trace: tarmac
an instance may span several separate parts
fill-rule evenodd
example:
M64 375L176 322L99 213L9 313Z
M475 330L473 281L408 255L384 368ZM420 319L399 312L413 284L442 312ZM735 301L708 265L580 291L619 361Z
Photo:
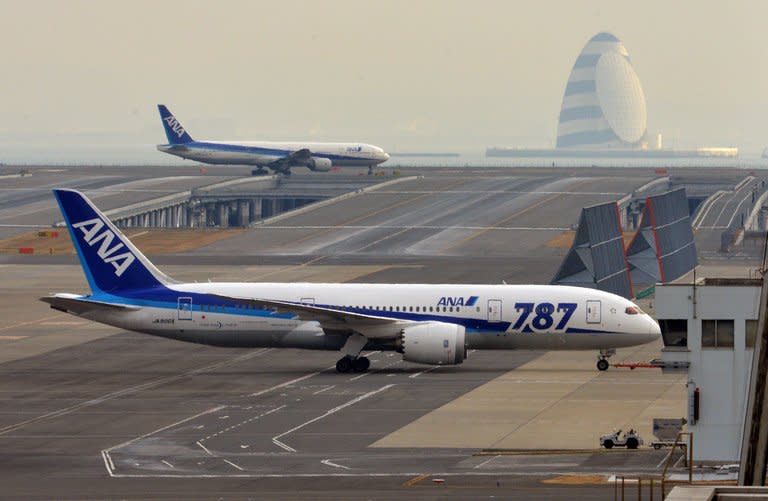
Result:
M88 287L73 255L33 256L0 255L0 484L7 499L341 499L459 499L491 497L537 499L613 499L612 474L658 474L666 451L599 451L597 437L615 428L636 427L649 442L651 418L685 416L684 378L645 369L596 371L592 352L474 351L461 366L442 367L408 364L392 353L371 353L372 369L366 374L339 375L333 369L338 353L272 349L236 350L192 345L119 330L52 311L36 298L52 292L85 292ZM282 219L185 252L149 256L166 272L179 280L247 280L337 282L547 283L568 249L547 243L572 228L581 207L615 199L653 178L653 170L629 170L620 178L603 169L540 170L485 170L423 170L421 178L346 199L296 217ZM21 190L0 192L0 220L11 221L23 216L30 225L56 215L43 189L69 175L82 184L91 174L64 170L25 196ZM621 350L612 361L641 361L657 356L659 344ZM118 204L141 195L119 190L96 202ZM111 167L102 173L119 186L136 181L120 177ZM182 179L159 190L203 181ZM204 176L207 183L222 172L215 169ZM134 168L138 177L151 174Z

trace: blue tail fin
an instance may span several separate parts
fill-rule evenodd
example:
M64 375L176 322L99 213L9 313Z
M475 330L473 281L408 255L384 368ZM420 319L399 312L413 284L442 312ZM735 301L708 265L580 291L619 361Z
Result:
M174 282L155 267L93 204L88 198L76 190L62 189L54 189L54 194L64 218L74 245L90 286L94 294L103 293L120 294L118 292L133 289L143 289L161 286Z
M165 105L159 104L158 108L169 144L183 144L193 142L193 140L181 124L167 108Z

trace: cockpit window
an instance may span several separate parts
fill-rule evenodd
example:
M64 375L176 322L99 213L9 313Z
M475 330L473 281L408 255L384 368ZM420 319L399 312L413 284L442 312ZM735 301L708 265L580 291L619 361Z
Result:
M635 306L629 306L625 308L625 313L629 315L634 315L643 314L643 312L639 307Z

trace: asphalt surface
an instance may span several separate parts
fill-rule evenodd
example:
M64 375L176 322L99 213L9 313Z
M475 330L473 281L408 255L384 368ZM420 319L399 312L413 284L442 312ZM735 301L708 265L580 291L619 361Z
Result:
M234 350L191 345L112 329L52 311L34 299L53 291L85 292L85 281L72 256L2 256L0 263L0 446L0 497L7 499L359 499L472 499L493 497L535 499L613 499L614 485L546 483L568 475L658 472L662 452L503 453L466 449L372 447L378 440L476 388L542 355L536 352L475 352L461 367L412 366L389 354L372 353L372 371L363 375L339 375L331 370L338 353L288 350ZM653 178L653 171L565 170L416 170L423 178L348 199L192 252L154 260L182 280L295 280L381 282L547 282L568 249L548 244L578 220L580 207L617 199ZM124 171L111 167L34 174L0 194L0 223L33 224L55 216L53 201L45 192L64 181L100 196L95 202L104 210L159 191L217 181L223 170L211 169L204 177L173 167L155 185L150 179L157 169ZM461 425L449 433L465 433ZM250 269L252 264L273 266Z

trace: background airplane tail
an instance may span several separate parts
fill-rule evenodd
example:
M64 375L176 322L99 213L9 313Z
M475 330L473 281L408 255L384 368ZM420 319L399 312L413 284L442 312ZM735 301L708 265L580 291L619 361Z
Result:
M183 144L193 142L193 140L181 124L169 110L165 105L159 104L158 108L169 144Z
M118 294L122 291L151 288L165 285L173 282L153 265L112 223L105 215L98 210L88 198L76 190L56 189L54 193L66 223L73 243L90 286L94 294L103 293Z

